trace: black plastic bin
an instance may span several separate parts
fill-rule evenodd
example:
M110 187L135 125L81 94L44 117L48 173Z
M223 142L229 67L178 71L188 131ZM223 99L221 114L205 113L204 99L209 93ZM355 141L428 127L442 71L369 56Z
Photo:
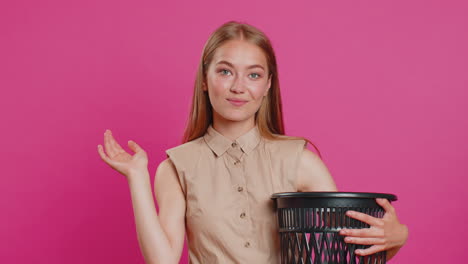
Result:
M354 254L355 249L364 249L371 246L354 244L344 242L344 236L340 235L339 231L344 228L351 229L369 228L368 224L344 215L348 209L365 213L375 217L382 218L385 213L384 209L376 203L375 198L385 198L391 201L396 201L397 197L393 194L375 193L340 192L288 192L286 193L276 193L271 196L276 205L281 249L281 264L293 264L297 263L306 264L377 264L386 263L386 252L380 252L367 256L359 256Z

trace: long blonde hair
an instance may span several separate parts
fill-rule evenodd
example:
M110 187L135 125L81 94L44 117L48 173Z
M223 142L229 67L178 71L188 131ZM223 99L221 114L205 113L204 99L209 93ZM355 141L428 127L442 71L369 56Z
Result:
M262 137L273 140L303 139L312 145L317 151L321 158L320 150L309 140L302 137L296 137L286 136L285 133L282 112L282 107L276 57L270 41L264 33L258 29L248 24L234 21L230 21L225 23L213 32L205 44L200 62L197 71L190 114L183 138L183 143L190 141L203 136L212 122L213 117L212 108L207 92L203 91L203 84L206 79L206 72L218 47L230 40L244 40L256 45L262 49L266 57L271 81L271 86L267 95L263 100L261 105L255 116L255 121Z

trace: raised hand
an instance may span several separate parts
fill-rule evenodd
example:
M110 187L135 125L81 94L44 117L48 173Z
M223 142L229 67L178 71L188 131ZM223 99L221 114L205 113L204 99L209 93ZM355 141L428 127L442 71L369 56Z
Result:
M126 152L117 142L112 135L112 133L109 129L104 134L104 139L105 153L102 145L98 145L98 152L102 160L115 170L122 174L128 179L134 175L147 171L148 160L146 152L141 148L138 144L131 140L128 141L128 145L131 150L135 152L133 156Z
M376 198L378 204L384 208L385 212L383 218L376 218L363 213L350 210L346 212L348 216L366 223L370 225L370 228L354 229L344 229L340 230L340 235L346 235L345 242L348 243L366 245L373 245L366 249L357 249L354 254L363 256L373 254L377 252L389 250L390 257L394 255L399 248L403 246L407 239L408 235L408 231L407 227L399 222L394 208L387 199ZM390 254L390 250L394 252Z

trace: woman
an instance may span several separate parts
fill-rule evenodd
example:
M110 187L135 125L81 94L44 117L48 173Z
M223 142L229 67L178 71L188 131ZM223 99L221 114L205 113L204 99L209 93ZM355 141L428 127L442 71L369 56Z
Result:
M105 153L102 146L98 145L98 152L104 161L128 178L134 211L139 243L147 263L178 263L183 248L184 236L187 230L190 263L279 263L279 245L274 212L270 195L277 192L304 191L338 191L328 170L319 157L305 147L308 139L284 136L281 101L275 55L269 40L261 31L247 24L228 21L212 34L205 45L196 78L191 112L183 144L166 151L168 158L160 163L156 171L154 189L159 208L158 216L153 201L145 151L132 140L127 145L136 153L132 156L120 147L108 129L104 135ZM394 209L387 200L378 199L378 203L387 211L382 219L356 212L348 211L348 215L371 225L368 229L340 230L348 243L371 245L368 249L355 251L359 255L367 255L387 249L387 259L393 257L406 240L408 235L407 227L399 222Z

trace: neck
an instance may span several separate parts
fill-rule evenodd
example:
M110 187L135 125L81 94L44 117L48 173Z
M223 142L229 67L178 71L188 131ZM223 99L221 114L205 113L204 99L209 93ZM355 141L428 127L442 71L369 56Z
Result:
M241 121L235 121L227 120L215 114L213 117L213 128L225 137L231 140L234 140L243 135L255 127L255 117L253 116L247 120Z

